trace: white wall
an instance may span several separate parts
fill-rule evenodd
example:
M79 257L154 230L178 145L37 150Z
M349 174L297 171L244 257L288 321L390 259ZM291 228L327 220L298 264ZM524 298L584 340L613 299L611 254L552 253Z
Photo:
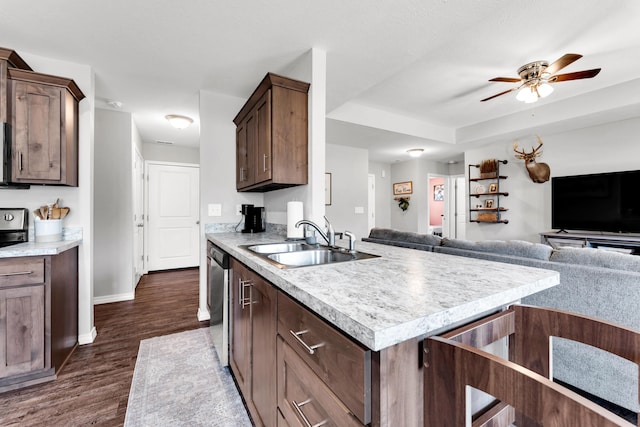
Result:
M637 142L637 136L640 132L640 117L567 132L540 136L544 144L543 155L537 160L549 164L552 176L559 176L640 169L640 146ZM513 148L513 140L507 140L466 152L464 157L467 164L478 164L482 159L492 158L507 159L509 164L501 166L501 173L508 175L508 179L501 183L501 187L511 194L500 202L509 209L505 217L509 219L509 224L467 224L466 238L474 240L499 239L516 239L539 242L539 233L551 230L551 188L550 181L542 184L533 183L527 173L523 161L514 158ZM529 150L538 143L533 136L519 141L519 145Z
M375 175L375 226L379 228L391 228L391 220L390 218L392 205L389 201L393 199L392 192L392 186L390 180L391 164L369 161L369 174Z
M364 149L330 144L326 144L326 171L332 174L332 204L325 207L326 216L331 222L335 231L340 232L347 230L353 232L358 240L368 235L368 223L367 219L368 201L368 150ZM356 207L362 208L363 212L358 214L354 213Z
M137 133L133 127L130 113L96 108L95 125L95 146L94 225L94 303L103 303L134 299L133 244L133 200L132 153L133 135Z
M79 249L79 343L85 344L93 341L95 334L93 310L93 199L92 195L93 185L95 82L93 69L89 65L66 62L29 54L19 50L20 55L35 71L73 79L86 97L79 104L79 187L32 186L30 190L3 190L0 196L0 207L21 207L28 208L30 212L45 203L55 201L58 197L63 205L71 208L71 212L64 222L63 227L80 227L83 231L83 241ZM34 218L30 215L30 225Z
M150 161L158 161L180 163L199 164L200 153L198 148L152 143L143 143L141 153L144 159Z

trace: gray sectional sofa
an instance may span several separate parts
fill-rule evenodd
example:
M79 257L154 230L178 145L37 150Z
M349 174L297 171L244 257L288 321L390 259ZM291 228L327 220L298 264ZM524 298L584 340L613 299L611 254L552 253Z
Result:
M437 236L404 232L389 229L373 228L365 241L454 255L535 267L558 271L560 275L560 285L524 298L521 303L570 311L598 318L640 331L640 257L590 248L567 248L554 249L546 245L515 240L507 241L492 240L480 241L441 238ZM638 370L635 364L592 347L570 341L553 338L553 376L557 379L635 412L639 411L638 394Z

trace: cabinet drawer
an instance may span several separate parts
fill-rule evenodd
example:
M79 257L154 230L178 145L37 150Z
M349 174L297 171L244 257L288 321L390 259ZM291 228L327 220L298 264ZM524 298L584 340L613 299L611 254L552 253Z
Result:
M345 336L333 327L305 308L282 293L278 293L278 334L288 343L290 347L362 423L367 424L371 421L371 352Z
M279 419L278 425L307 427L313 425L354 427L363 426L340 400L310 368L302 359L282 338L278 336L278 407L283 419Z
M45 258L9 258L0 260L0 287L6 287L42 283L45 281Z

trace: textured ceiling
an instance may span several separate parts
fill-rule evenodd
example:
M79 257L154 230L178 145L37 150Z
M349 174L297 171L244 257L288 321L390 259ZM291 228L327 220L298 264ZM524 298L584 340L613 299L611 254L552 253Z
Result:
M198 126L179 132L170 128L162 117L173 112L198 118L198 94L201 89L246 98L267 71L279 72L314 46L327 51L327 142L370 148L370 158L387 161L406 160L407 148L422 147L434 159L445 161L476 144L547 131L560 131L588 124L640 115L640 7L638 0L603 1L599 0L464 0L367 0L304 2L297 0L242 0L238 1L194 0L179 2L163 0L56 0L3 0L0 16L0 45L20 52L91 65L96 72L97 107L106 107L105 100L117 100L133 115L144 141L167 140L190 146L198 146ZM562 71L569 72L601 67L603 71L594 79L557 83L553 95L535 104L522 104L511 93L482 104L479 100L512 87L508 83L488 83L493 76L514 76L518 67L534 60L552 61L566 53L579 53L585 56Z

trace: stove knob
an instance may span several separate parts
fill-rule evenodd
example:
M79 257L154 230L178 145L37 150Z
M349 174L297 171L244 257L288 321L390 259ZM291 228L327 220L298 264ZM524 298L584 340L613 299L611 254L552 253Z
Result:
M7 213L4 215L4 219L7 221L12 221L14 219L14 215L11 214L11 213Z

